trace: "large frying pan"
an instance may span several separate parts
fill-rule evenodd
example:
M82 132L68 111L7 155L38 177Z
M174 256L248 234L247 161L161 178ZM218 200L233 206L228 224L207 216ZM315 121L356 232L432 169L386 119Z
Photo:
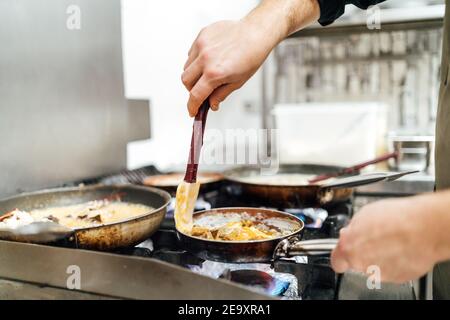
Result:
M250 199L257 199L269 206L275 206L285 208L294 208L322 206L332 202L337 202L349 199L353 193L353 188L381 181L392 181L412 172L390 173L376 173L360 175L356 174L346 176L315 184L287 185L279 185L247 182L245 178L261 175L261 168L256 166L246 166L233 169L224 173L225 179L234 184L238 196ZM309 164L284 164L279 167L278 174L302 174L314 176L342 171L343 167Z
M231 263L245 263L268 262L278 258L300 255L316 255L329 254L337 243L337 239L328 239L301 241L304 225L303 221L293 215L283 212L269 209L251 208L222 208L198 212L194 214L194 222L199 219L206 216L210 219L214 219L215 216L221 216L228 214L241 214L245 213L265 219L281 219L288 227L296 230L284 236L267 240L245 241L232 241L210 240L185 234L177 230L177 236L180 243L185 250L203 259Z
M0 201L0 214L8 212L16 208L27 211L39 208L77 204L95 200L109 198L116 195L120 195L122 201L141 204L149 206L155 209L143 215L119 222L85 228L75 229L68 237L67 241L72 242L72 245L81 248L101 250L110 250L123 247L127 247L135 245L145 240L157 230L163 220L166 213L166 208L170 200L170 196L167 192L153 188L132 185L116 186L104 186L99 185L83 187L52 189L19 195Z

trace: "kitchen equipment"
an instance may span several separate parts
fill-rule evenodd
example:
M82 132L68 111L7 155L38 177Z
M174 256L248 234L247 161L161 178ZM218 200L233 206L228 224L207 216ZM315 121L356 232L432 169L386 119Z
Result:
M380 290L368 290L365 277L355 279L350 272L343 275L341 285L337 285L337 277L330 265L330 257L326 255L277 259L271 263L226 263L201 259L185 250L177 238L177 233L173 225L173 219L166 215L165 222L172 222L164 225L148 239L134 247L122 248L109 253L87 250L77 250L45 245L40 245L0 240L0 298L20 299L53 298L61 299L74 298L108 298L112 297L138 299L242 299L257 298L252 286L239 286L233 277L225 277L228 281L222 280L220 275L237 270L250 270L265 272L279 280L290 282L288 290L282 294L283 299L323 300L334 299L415 299L413 289L409 283L402 285L383 284ZM310 227L306 223L302 235L302 240L309 240L338 237L340 229L347 224L352 212L352 198L346 201L325 206L328 216L319 229ZM67 186L90 185L101 183L111 185L119 183L139 183L143 177L160 173L154 166L117 172L107 176L98 176L88 180L68 182ZM261 203L257 198L239 199L230 192L236 188L225 182L216 190L204 195L204 199L214 208L226 207L261 207ZM66 270L68 265L78 265L82 271L81 283L82 291L67 289L67 277ZM267 298L273 291L262 295L257 295L258 299ZM258 279L248 274L250 282L254 283ZM297 217L304 218L296 212ZM127 272L123 272L125 264Z
M309 180L309 183L315 183L335 177L337 177L356 172L370 165L375 164L386 161L392 158L396 158L398 157L398 153L399 152L395 151L378 157L372 160L361 163L344 169L339 172L331 173L327 173L320 175L317 176Z
M77 180L117 172L127 166L127 144L132 141L149 139L150 135L149 108L148 101L139 102L126 100L124 86L124 66L122 32L121 0L76 1L70 2L58 1L51 4L45 0L28 1L20 0L2 0L0 4L0 39L3 44L0 53L0 135L2 139L2 151L0 155L0 199L21 193L60 185L64 182ZM77 15L77 10L81 10L81 30L72 30L65 24Z
M175 210L174 216L177 227L188 233L192 227L192 215L198 195L200 187L200 183L197 180L197 174L201 148L203 143L203 139L207 116L210 106L208 97L200 107L194 121L189 156L184 179L180 184L177 189L176 195Z
M184 178L184 173L167 173L169 174L154 175L146 177L142 180L142 184L162 189L168 192L172 195L176 194L177 187ZM200 184L200 192L206 192L210 190L213 190L219 187L224 178L222 174L214 172L202 172L198 174L197 179Z
M282 220L284 224L295 227L295 230L288 235L267 240L241 241L231 241L211 240L203 238L191 236L177 229L178 238L184 248L190 252L203 259L232 263L267 262L277 258L298 255L317 255L328 254L334 248L337 243L337 239L326 239L306 241L300 241L300 236L304 227L303 221L293 215L279 211L267 209L240 207L242 208L220 208L211 210L201 211L194 214L194 220L207 216L210 220L215 218L222 219L224 214L246 214L254 217L258 216L265 220L275 219Z
M403 135L391 134L388 138L388 143L389 149L398 153L398 157L389 161L389 167L394 170L407 170L432 171L434 148L434 136L412 135Z
M343 201L350 198L353 192L352 188L377 182L396 180L402 176L416 172L416 171L396 173L375 173L359 175L336 179L327 183L319 184L306 184L297 185L257 183L247 182L246 178L261 175L260 167L255 166L250 166L233 169L224 173L227 180L232 182L239 187L240 196L249 198L255 197L271 206L280 206L285 208L292 207L313 207L323 205L332 202ZM338 167L309 164L298 165L294 164L280 165L278 172L280 174L309 174L314 176L328 172L340 172L344 168Z
M40 222L35 222L15 228L6 228L4 229L0 228L0 239L31 243L49 243L61 240L69 237L73 234L73 230L69 228L63 226L51 221L47 222L42 222L38 221Z
M280 163L318 163L330 165L337 165L346 167L376 157L377 147L383 133L385 119L384 114L384 105L375 103L305 103L303 104L277 104L272 112L275 119L278 139Z
M0 212L8 212L16 208L23 210L31 210L46 207L71 205L110 197L116 195L120 195L121 199L126 202L143 204L151 207L155 209L145 215L114 223L91 227L74 229L73 232L67 240L68 245L80 248L103 250L108 250L135 245L143 241L153 234L159 227L164 218L166 212L166 208L170 200L170 196L167 192L153 188L129 185L119 186L106 186L96 185L94 186L68 188L52 189L23 194L6 199L0 201Z

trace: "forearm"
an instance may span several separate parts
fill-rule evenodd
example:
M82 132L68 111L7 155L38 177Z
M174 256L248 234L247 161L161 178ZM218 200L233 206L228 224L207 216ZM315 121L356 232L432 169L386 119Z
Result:
M423 239L430 242L430 247L438 262L448 260L450 260L450 190L418 196L414 200L410 207L417 213L416 218L421 220L425 225L426 229Z
M243 20L247 22L253 26L263 34L268 45L272 48L292 33L305 27L313 23L319 19L320 15L320 8L317 0L264 0L261 4L248 14Z

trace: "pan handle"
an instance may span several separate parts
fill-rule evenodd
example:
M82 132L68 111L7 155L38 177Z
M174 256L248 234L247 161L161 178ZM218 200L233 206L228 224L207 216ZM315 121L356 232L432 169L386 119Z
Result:
M378 182L385 181L393 181L398 179L406 175L419 172L420 171L408 171L406 172L387 172L363 174L344 178L340 178L328 183L321 186L321 189L347 188L351 188L356 187L367 185Z
M309 240L301 241L296 237L292 237L283 240L278 244L274 252L274 260L281 258L286 258L298 256L326 255L331 253L337 245L339 239L325 239Z

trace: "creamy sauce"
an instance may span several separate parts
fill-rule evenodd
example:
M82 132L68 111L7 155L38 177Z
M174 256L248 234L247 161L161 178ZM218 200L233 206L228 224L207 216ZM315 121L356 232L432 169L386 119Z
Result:
M297 174L282 173L274 175L257 175L245 177L240 177L238 180L245 183L260 184L271 185L288 186L307 185L309 184L309 180L315 177L315 175L307 174ZM326 181L329 182L329 180Z
M112 202L104 200L99 201L93 201L85 203L67 206L55 207L33 210L29 212L33 219L37 221L48 219L59 224L73 229L90 227L119 222L146 214L154 210L153 208L144 205L117 201Z

